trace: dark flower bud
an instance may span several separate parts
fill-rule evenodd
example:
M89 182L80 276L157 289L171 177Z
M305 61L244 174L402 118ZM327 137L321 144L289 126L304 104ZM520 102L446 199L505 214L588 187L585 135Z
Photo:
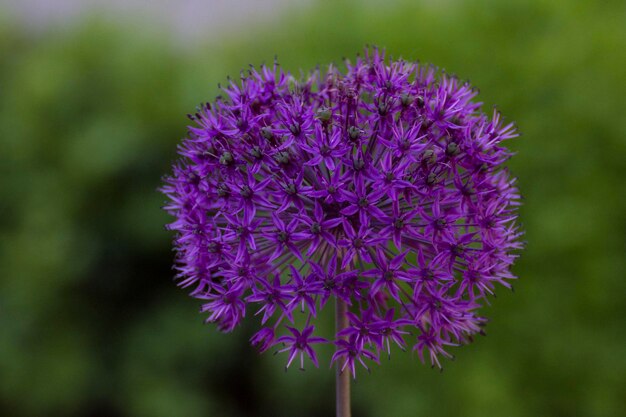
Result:
M261 134L265 139L270 140L274 138L274 135L271 128L269 127L262 127L260 130Z
M259 113L261 108L261 101L257 98L255 98L250 104L250 109L251 109L253 113Z
M290 132L295 136L298 136L301 132L301 128L299 124L297 123L293 123L295 124L291 124L289 127Z
M432 164L436 162L437 160L437 156L433 149L429 149L425 151L423 155L423 161L427 163Z
M316 115L319 120L324 124L328 123L331 119L332 115L332 113L330 109L326 107L322 107L317 110Z
M412 96L407 93L402 93L400 100L401 104L403 107L407 107L412 104L414 100Z
M193 171L188 171L186 174L189 181L193 183L197 183L199 180L199 176Z
M406 138L401 138L398 142L398 148L403 152L405 152L409 150L411 145L410 141Z
M249 152L251 156L255 158L256 159L261 159L262 157L262 152L260 148L258 146L254 146Z
M359 129L355 126L352 126L348 128L348 132L349 138L353 141L357 140L360 136L361 133Z
M295 195L297 194L297 190L295 185L293 184L287 184L289 185L285 186L285 190L286 194L291 195Z
M207 248L208 252L213 253L219 252L221 248L221 245L217 242L209 242L207 246Z
M217 188L217 195L220 197L228 197L230 194L231 193L229 187L224 184L220 184Z
M323 282L323 288L326 290L330 291L334 289L337 285L335 281L332 279L326 278Z
M455 245L451 248L451 252L456 256L460 256L464 254L465 250L465 246L461 244L457 244L459 245Z
M319 234L321 231L321 225L318 223L316 222L312 224L310 228L311 232L311 233L315 234Z
M290 157L288 152L282 151L280 152L278 152L274 157L274 158L279 164L283 164L284 165L289 163L290 161Z
M459 154L460 152L460 150L456 142L449 142L446 148L446 154L449 156L455 156Z
M378 109L378 113L382 116L388 114L389 108L388 104L385 102L380 102L377 107Z
M242 187L240 194L243 198L249 198L251 195L252 197L252 191L248 185Z
M282 243L287 242L288 238L289 237L287 233L283 231L279 231L277 234L277 240Z
M220 157L220 164L227 166L231 165L234 161L233 155L230 152L226 151Z

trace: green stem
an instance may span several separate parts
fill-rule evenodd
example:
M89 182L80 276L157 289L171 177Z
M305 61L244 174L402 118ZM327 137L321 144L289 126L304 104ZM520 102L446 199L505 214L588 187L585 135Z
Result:
M350 390L350 373L349 369L345 369L344 372L341 371L342 363L339 361L336 362L336 417L351 417ZM338 332L344 329L348 326L348 321L347 312L348 310L346 302L338 298L336 300L336 312L335 316L336 326L336 331Z

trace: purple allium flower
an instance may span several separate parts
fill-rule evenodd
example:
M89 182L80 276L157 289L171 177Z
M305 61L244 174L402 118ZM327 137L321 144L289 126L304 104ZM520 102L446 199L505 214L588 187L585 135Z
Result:
M169 199L166 209L176 219L167 227L175 232L176 268L180 286L194 288L191 295L204 301L202 311L224 331L232 331L245 316L248 304L264 326L250 341L262 351L270 349L289 353L287 367L299 355L301 368L306 356L317 366L314 345L325 341L338 346L332 360L355 375L355 363L378 362L381 352L390 353L391 346L410 347L433 365L441 366L439 357L451 357L448 347L466 343L483 328L486 320L476 312L499 283L510 288L510 268L522 246L516 222L519 195L514 181L502 164L512 155L501 143L516 136L514 125L503 123L499 113L483 114L472 86L428 66L388 58L374 48L352 62L347 61L345 72L331 65L326 72L314 71L305 78L296 78L274 66L249 71L223 89L225 94L188 117L194 122L179 149L180 157L162 190ZM314 321L330 298L348 305L347 324L333 335L317 335Z

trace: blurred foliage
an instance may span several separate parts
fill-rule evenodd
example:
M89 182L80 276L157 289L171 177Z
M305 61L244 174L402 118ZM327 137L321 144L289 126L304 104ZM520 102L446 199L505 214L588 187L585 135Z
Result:
M26 33L6 17L0 20L0 416L285 416L333 415L333 372L325 368L284 372L284 356L258 355L247 344L254 322L226 336L203 324L195 302L172 284L170 237L162 228L167 219L160 209L163 198L155 191L174 157L176 144L185 131L185 114L217 94L216 83L250 64L270 61L277 53L284 68L293 71L355 55L368 42L387 48L389 54L434 63L478 85L487 110L495 101L506 117L517 122L524 136L509 145L519 153L510 163L526 199L521 214L529 246L514 269L520 277L514 296L503 290L484 313L490 317L489 336L453 352L458 356L441 374L420 364L414 354L397 352L370 375L362 371L354 388L354 416L623 416L626 409L626 279L626 192L623 182L626 171L625 63L626 11L623 1L518 0L353 2L322 0L301 16L291 15L266 27L217 36L211 44L179 46L162 34L139 25L113 25L97 19L40 35Z

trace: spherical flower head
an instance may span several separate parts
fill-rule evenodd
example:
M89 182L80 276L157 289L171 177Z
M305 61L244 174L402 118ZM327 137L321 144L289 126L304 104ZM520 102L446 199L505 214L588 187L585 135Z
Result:
M221 98L201 106L190 118L193 123L179 148L180 157L162 189L169 200L165 209L176 219L167 227L175 232L176 267L179 286L191 288L191 295L203 301L202 311L224 331L231 331L243 320L248 306L259 316L262 327L250 340L261 349L288 352L288 366L297 356L301 367L306 359L318 365L314 348L321 342L334 343L338 348L332 360L355 375L355 365L378 361L381 352L390 354L391 346L410 347L424 360L441 367L440 357L450 357L449 347L470 341L475 333L482 333L485 321L477 312L498 284L510 288L511 266L522 246L516 221L519 196L514 180L503 166L511 154L501 143L517 136L513 124L504 124L499 113L485 114L474 100L477 92L467 83L417 63L386 59L383 52L371 48L353 62L346 61L344 72L332 65L324 72L317 70L299 79L274 66L242 73L240 81L230 81ZM315 322L322 309L334 298L349 305L349 326L334 335L316 335Z

